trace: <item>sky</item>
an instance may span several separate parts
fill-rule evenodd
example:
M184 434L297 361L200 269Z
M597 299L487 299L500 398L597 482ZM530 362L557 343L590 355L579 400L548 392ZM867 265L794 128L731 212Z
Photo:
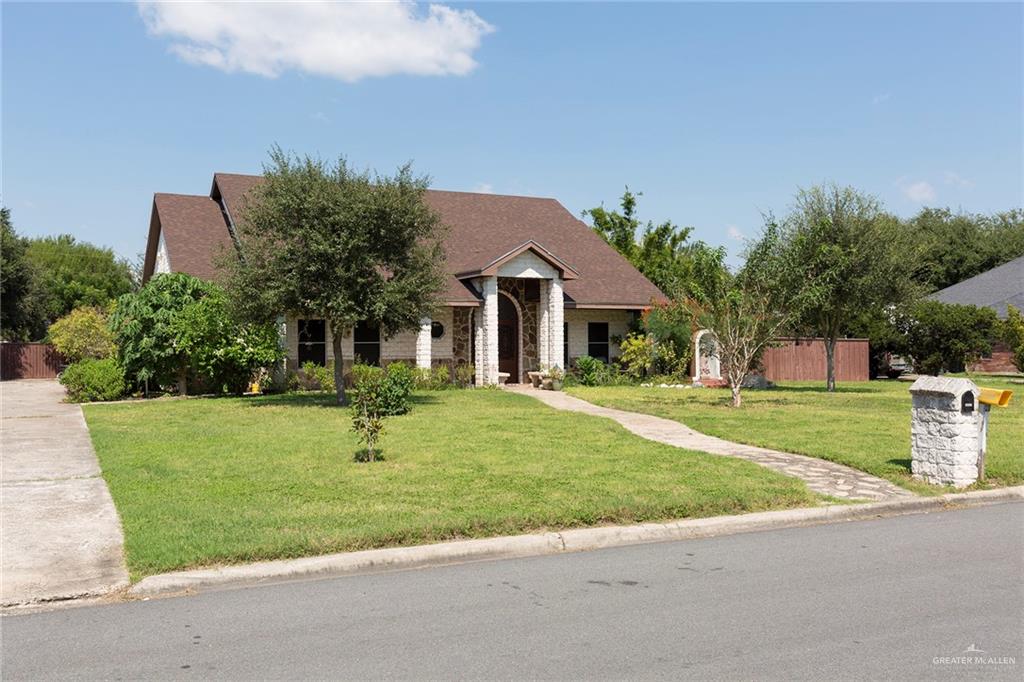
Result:
M0 197L20 233L30 236L69 233L133 259L144 249L154 191L206 195L214 172L260 173L271 145L388 172L409 160L436 188L556 197L574 214L598 205L615 206L626 185L641 193L639 217L694 227L694 238L727 247L734 263L746 239L756 236L766 213L785 214L797 189L826 181L853 186L877 196L889 210L907 217L926 205L989 213L1024 206L1024 6L1020 4L537 3L387 4L2 3Z

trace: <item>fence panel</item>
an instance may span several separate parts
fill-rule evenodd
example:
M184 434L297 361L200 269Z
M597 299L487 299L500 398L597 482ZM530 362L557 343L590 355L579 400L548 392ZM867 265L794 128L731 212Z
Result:
M826 377L826 358L824 340L819 338L779 338L782 345L766 350L763 361L766 378L773 381L824 381ZM837 381L866 381L870 379L869 371L869 343L867 339L839 339L836 344L835 359L835 372Z
M36 379L55 378L59 372L64 360L54 349L51 345L42 343L5 343L0 344L0 380L25 379Z

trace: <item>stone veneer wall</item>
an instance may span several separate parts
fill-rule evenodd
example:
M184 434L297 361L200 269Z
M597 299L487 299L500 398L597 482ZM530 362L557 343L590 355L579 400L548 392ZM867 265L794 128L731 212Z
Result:
M527 280L521 279L504 278L498 277L498 290L508 293L517 302L522 312L522 332L520 342L523 363L522 372L535 371L539 369L538 339L538 301L527 301L526 290Z
M472 325L471 321L473 308L467 307L453 307L452 312L453 316L451 334L452 332L453 357L455 364L471 364L473 360L471 354Z
M965 487L975 482L979 476L978 465L981 418L977 387L970 380L961 378L922 376L916 380L910 389L912 397L911 422L911 467L914 477L935 484ZM974 393L974 411L964 412L961 408L963 393Z

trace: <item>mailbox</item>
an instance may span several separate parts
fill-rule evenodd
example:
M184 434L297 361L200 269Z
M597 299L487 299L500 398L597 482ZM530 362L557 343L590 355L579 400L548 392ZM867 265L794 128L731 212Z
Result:
M961 412L967 414L972 413L975 408L975 401L973 392L964 392L961 398Z

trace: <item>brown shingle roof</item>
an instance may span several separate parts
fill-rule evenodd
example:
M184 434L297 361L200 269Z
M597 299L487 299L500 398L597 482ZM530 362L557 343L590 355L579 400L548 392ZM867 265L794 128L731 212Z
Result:
M655 300L664 300L664 295L597 234L554 199L447 191L427 190L425 201L439 213L450 231L445 244L448 270L454 274L478 271L527 243L532 241L577 273L577 278L566 281L564 287L568 305L619 307L643 307ZM215 199L222 199L232 220L237 221L244 210L246 193L262 180L261 176L216 173L210 195ZM448 303L476 303L478 298L467 285L453 276L448 282L444 296ZM176 255L171 254L172 268L179 270ZM230 243L226 227L222 236ZM184 258L191 263L194 257Z
M146 280L154 270L159 234L163 236L172 270L211 280L216 276L215 260L223 250L233 248L232 241L218 203L207 196L156 193L154 198L144 271Z

